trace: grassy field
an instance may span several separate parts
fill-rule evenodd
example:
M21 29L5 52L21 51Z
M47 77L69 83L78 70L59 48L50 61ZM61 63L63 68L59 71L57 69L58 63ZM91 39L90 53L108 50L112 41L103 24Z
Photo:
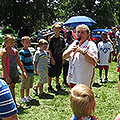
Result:
M66 93L68 92L56 93L57 94L49 93L47 91L48 84L45 84L44 89L45 92L48 93L46 96L37 96L36 97L31 88L30 95L35 98L36 98L36 101L33 101L28 104L24 104L24 107L18 107L18 116L19 120L69 120L69 119L72 115L72 111L70 107L69 94ZM114 120L115 116L120 113L120 95L118 89L118 72L116 71L117 67L116 68L117 64L116 62L112 62L110 65L108 77L110 82L108 83L102 83L98 85L97 82L99 78L99 72L97 68L94 70L96 70L95 79L95 86L92 87L93 92L94 91L96 102L96 110L94 114L99 120ZM16 94L16 99L18 103L20 103L19 98L20 100L20 82L16 84L16 90L15 88ZM34 83L35 85L39 80L38 76L36 75L35 74ZM60 83L62 83L63 79L63 77L61 73L60 79ZM55 89L55 79L53 79L52 84ZM103 80L104 78L104 70L103 72ZM0 74L2 73L2 69L1 68ZM66 91L69 91L69 88L67 88Z

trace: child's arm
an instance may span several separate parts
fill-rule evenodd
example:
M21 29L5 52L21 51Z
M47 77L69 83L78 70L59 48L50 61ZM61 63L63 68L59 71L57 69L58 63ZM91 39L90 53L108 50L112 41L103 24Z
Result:
M37 71L36 67L37 69L37 62L34 61L34 69L36 73L37 74L38 74Z
M118 54L117 59L117 68L119 65L119 60L120 54Z
M49 52L51 59L51 64L54 65L55 65L55 61L52 54L51 50L49 48Z
M28 76L28 74L24 67L23 63L21 62L18 54L18 51L16 51L16 55L17 63L22 71L24 76L25 76L26 79Z
M111 63L111 56L112 52L110 52L110 58L108 62Z
M3 70L6 78L6 82L9 83L13 82L12 81L9 76L7 71L6 62L7 55L7 51L3 49L1 52L1 57Z
M100 54L98 50L98 62L99 64L100 62L100 55L99 54Z

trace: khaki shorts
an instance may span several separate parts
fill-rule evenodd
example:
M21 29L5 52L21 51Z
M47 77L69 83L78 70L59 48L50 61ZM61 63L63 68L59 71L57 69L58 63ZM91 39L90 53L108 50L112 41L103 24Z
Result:
M21 76L21 89L28 89L33 87L33 82L34 76L28 76L25 80L22 74Z
M38 72L40 83L47 83L48 81L48 70L43 70Z

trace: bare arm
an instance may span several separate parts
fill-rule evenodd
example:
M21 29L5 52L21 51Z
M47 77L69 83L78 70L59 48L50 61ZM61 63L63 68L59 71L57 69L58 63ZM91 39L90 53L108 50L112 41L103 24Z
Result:
M96 65L96 62L92 56L87 52L84 56L87 61L94 66ZM78 47L77 51L81 53L85 52L84 51L81 47Z
M119 65L119 59L120 55L118 53L117 60L117 68Z
M25 76L26 79L28 76L28 74L24 67L23 63L21 62L17 51L16 50L16 55L17 63L22 71L24 76Z
M18 120L17 114L15 114L9 117L3 118L1 119L3 120Z
M72 49L69 49L65 51L64 51L63 55L63 59L66 59L70 57L71 52L75 51L77 48L77 46L73 46L73 47L70 48Z
M37 74L38 74L37 71L36 67L37 69L37 62L34 61L34 69L36 73Z
M51 59L51 64L54 65L55 65L55 61L52 54L51 50L49 48L49 52Z
M4 74L5 74L6 80L7 83L11 83L12 81L9 76L7 71L6 62L7 55L7 51L3 49L1 52L1 57L3 70Z
M110 35L108 35L108 40L112 43L114 42L110 39Z

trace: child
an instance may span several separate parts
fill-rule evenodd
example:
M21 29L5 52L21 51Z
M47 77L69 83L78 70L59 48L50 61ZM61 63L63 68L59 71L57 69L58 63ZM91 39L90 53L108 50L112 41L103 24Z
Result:
M69 59L65 59L64 61L63 68L63 79L64 79L63 83L62 83L64 87L69 87L68 82L67 84L66 78L68 73L69 63ZM66 50L73 41L72 36L72 31L68 30L67 32L66 30L66 40L65 49L63 50Z
M117 72L119 72L119 83L118 81L119 87L118 85L119 89L119 94L120 92L120 53L119 51L117 58Z
M1 52L2 63L3 69L3 73L2 78L5 79L5 80L9 86L11 92L15 103L17 104L15 105L19 105L16 103L15 96L15 84L18 82L19 78L19 74L17 68L17 64L18 64L22 71L24 76L27 78L28 76L28 74L25 69L21 61L20 60L18 53L19 52L12 48L13 46L14 48L15 42L15 38L11 35L5 35L4 37L4 41L6 46Z
M20 70L21 74L21 87L20 91L21 93L21 97L20 101L24 103L27 102L29 102L31 100L35 100L35 98L31 98L33 97L29 96L29 92L30 88L34 87L33 86L34 72L34 67L32 61L32 56L30 50L27 48L30 47L31 43L31 40L29 36L25 36L21 38L22 40L23 48L19 51L19 55L20 59L23 64L25 68L28 73L29 76L26 78L24 77L22 72ZM24 90L26 90L26 99L24 96Z
M98 82L100 82L101 84L102 80L102 71L104 67L105 71L105 80L104 78L105 82L108 82L108 77L107 76L108 74L109 64L111 61L111 54L113 50L112 44L107 40L107 33L103 32L102 31L101 37L103 41L99 42L98 45L98 55L99 69L100 78Z
M39 41L39 45L40 49L35 52L34 59L33 58L34 62L34 67L36 74L40 75L39 76L39 80L41 80L37 83L38 84L34 86L33 89L36 95L37 93L38 95L38 88L39 86L40 94L40 95L45 94L43 91L43 87L44 83L47 83L48 79L48 56L46 51L48 43L45 39L40 39Z
M4 80L0 79L0 118L2 118L2 120L18 120L17 113L18 111L15 104L10 91L8 86Z
M55 34L52 36L51 36L49 44L49 48L47 49L49 49L50 59L50 63L48 67L48 83L49 87L48 88L48 92L55 92L55 91L52 87L51 85L52 77L56 77L56 89L59 90L65 90L64 87L63 89L59 83L59 77L61 73L62 65L62 56L63 50L65 46L65 42L63 37L60 35L59 34L61 26L60 25L56 23L56 25L55 23L52 27L52 31L53 30Z
M118 114L114 120L120 120L120 114Z
M95 116L91 115L93 111L94 113L96 104L94 94L92 90L86 86L82 84L78 84L80 85L76 85L71 89L70 98L70 105L74 114L74 116L71 116L73 117L68 120L97 120L97 118Z

